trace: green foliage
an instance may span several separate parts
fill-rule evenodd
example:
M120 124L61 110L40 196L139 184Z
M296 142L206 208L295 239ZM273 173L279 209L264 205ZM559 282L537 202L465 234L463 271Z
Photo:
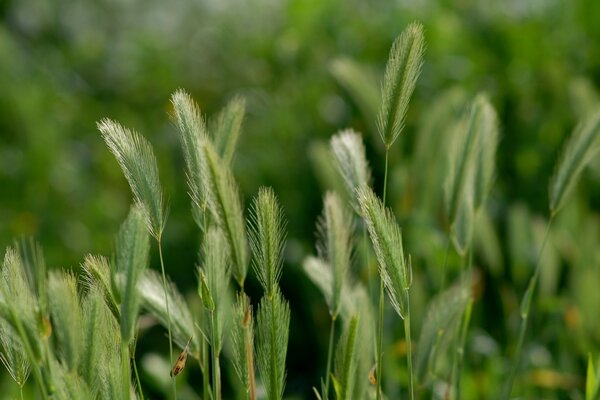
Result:
M246 104L244 99L239 97L234 97L218 115L211 126L211 130L215 147L223 161L228 165L232 164L237 144L241 131L242 124L245 112Z
M249 302L249 298L244 294L239 294L234 306L233 313L232 340L234 356L234 365L236 373L240 381L243 392L243 398L248 399L253 399L255 394L254 369L254 351L253 347L254 339L254 325L252 308Z

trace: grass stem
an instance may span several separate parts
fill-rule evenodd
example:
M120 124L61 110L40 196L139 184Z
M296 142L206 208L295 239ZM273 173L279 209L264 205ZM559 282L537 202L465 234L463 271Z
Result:
M126 400L130 398L130 381L129 376L130 376L129 353L129 348L126 342L121 341L121 374L122 392L125 396Z
M381 390L383 371L382 359L383 353L383 331L384 309L384 284L383 279L380 275L379 280L380 284L379 291L379 313L377 341L377 360L376 364L377 368L376 397L377 400L381 400L382 397ZM386 201L388 170L389 149L386 145L384 178L383 197L383 203L385 207Z
M173 352L172 339L171 320L171 316L170 312L168 294L168 290L165 271L162 250L162 246L160 238L158 238L158 245L161 268L162 279L167 313L168 338L169 340L169 365L173 365ZM177 398L176 382L175 377L171 377L174 399L176 400Z
M522 298L520 311L521 315L521 322L519 330L519 335L514 355L510 373L505 385L501 399L505 400L509 400L516 375L518 371L521 359L521 355L528 323L528 319L531 303L537 282L539 277L541 261L544 249L548 239L551 226L554 219L554 214L552 214L546 228L541 247L538 254L533 274L529 281L528 286Z
M332 355L333 351L334 333L335 329L336 317L332 315L331 322L329 340L328 348L327 365L325 383L324 394L323 392L324 399L328 399L329 393L329 385L331 370Z
M409 298L408 289L405 289L406 293L407 309L407 313L404 319L405 338L406 342L407 356L408 383L409 397L410 400L414 400L414 384L413 379L412 352L411 327L410 322L410 303Z
M215 315L215 311L211 311L211 328L212 332L211 335L212 339L211 348L211 353L212 361L211 359L212 371L212 382L213 400L220 400L221 396L220 389L220 372L219 357L217 345L217 337L218 333L217 324L217 319Z
M135 352L137 341L137 334L134 339L134 341L130 354L131 362L133 366L134 371L140 399L143 400L144 398L141 382L139 375L135 358Z

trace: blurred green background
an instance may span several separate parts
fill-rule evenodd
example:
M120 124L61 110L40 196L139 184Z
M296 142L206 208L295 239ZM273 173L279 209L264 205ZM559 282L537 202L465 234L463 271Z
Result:
M484 398L503 378L517 329L516 307L530 274L547 213L547 186L561 145L578 120L600 104L600 3L596 0L415 1L401 0L172 0L0 0L0 245L5 248L15 237L34 236L42 242L49 265L76 269L86 253L112 254L114 236L130 205L131 194L118 166L95 128L96 121L107 116L144 134L154 146L170 208L164 240L167 269L182 291L193 294L199 235L191 217L178 140L169 116L169 96L179 87L191 92L205 114L213 115L237 93L247 99L247 114L233 169L247 203L262 184L274 187L286 212L289 232L282 286L292 308L287 394L307 399L324 370L329 315L319 294L300 269L302 257L314 251L314 221L320 212L322 196L329 182L322 166L322 146L335 131L348 127L363 131L377 189L382 187L383 160L372 115L380 80L391 43L411 20L423 22L427 43L424 68L410 106L406 130L392 157L391 200L401 221L408 225L407 251L414 253L424 281L435 275L444 253L443 215L436 215L436 205L422 204L410 182L415 167L428 171L433 165L411 165L420 133L429 128L443 136L443 127L427 126L442 99L469 99L481 90L487 92L500 117L502 137L498 157L498 170L476 259L480 285L467 352L465 387L468 398ZM577 192L555 225L537 306L526 348L527 373L519 383L522 393L539 398L580 398L587 354L600 352L600 163L596 161L583 177ZM165 350L162 330L153 327L140 342L139 356ZM348 64L360 69L365 86L357 92L341 76ZM424 282L416 291L416 308L422 310L431 288ZM260 290L249 288L257 299Z

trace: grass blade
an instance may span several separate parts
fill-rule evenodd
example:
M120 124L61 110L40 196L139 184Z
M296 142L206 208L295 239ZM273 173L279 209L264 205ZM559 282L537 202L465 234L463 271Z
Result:
M478 95L476 101L481 103L481 111L480 118L478 122L479 140L479 150L476 157L475 164L474 191L474 208L477 210L484 204L490 189L494 176L494 171L496 158L496 151L499 139L498 119L495 110L485 95Z

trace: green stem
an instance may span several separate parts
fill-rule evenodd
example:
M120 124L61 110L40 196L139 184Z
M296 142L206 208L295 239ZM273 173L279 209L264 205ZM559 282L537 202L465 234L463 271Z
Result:
M379 280L380 284L379 299L379 317L378 324L377 347L377 360L376 364L377 368L376 397L377 400L381 400L382 397L381 390L383 371L382 359L383 351L383 331L384 309L384 285L383 280L380 275ZM383 204L386 204L388 169L389 147L386 147L385 160L384 180L383 197Z
M217 327L217 323L214 311L211 311L211 334L212 338L211 349L211 353L212 361L211 359L212 369L212 378L213 400L220 400L221 396L220 391L220 370L218 348Z
M363 238L364 246L363 244L365 255L365 260L367 272L367 278L369 294L369 305L371 305L374 300L374 295L373 280L371 275L370 257L368 244L367 227L366 223L363 223ZM377 348L377 339L373 336L373 343L374 354L376 354Z
M145 399L144 398L143 392L140 379L135 358L135 353L137 341L137 334L134 338L134 340L133 345L130 353L131 361L132 362L139 394L141 400Z
M409 298L408 289L405 289L406 295L405 295L407 303L407 313L404 319L405 338L406 342L407 350L407 364L409 383L409 396L410 400L414 400L414 384L413 379L412 352L411 330L410 319L410 304Z
M336 317L332 315L331 322L329 340L328 348L327 365L325 382L325 386L323 395L323 399L328 399L329 391L329 385L331 369L333 343L334 341L334 336Z
M200 363L200 367L202 371L203 377L203 399L210 400L210 389L211 391L208 372L208 352L206 340L202 340L202 362Z
M450 234L451 233L447 232L446 237L446 243L444 255L444 260L442 268L442 275L440 291L444 291L446 283L447 267L447 262L450 246Z
M169 305L168 294L168 290L163 258L162 249L162 245L159 237L158 242L159 254L161 267L162 279L165 300L167 315L168 334L169 344L169 365L173 366L173 350L172 341L171 322L171 318ZM176 400L177 398L176 382L175 377L171 377L174 399Z
M459 345L456 352L454 361L453 365L453 369L452 373L454 382L455 394L454 399L461 399L460 384L460 372L462 368L464 357L464 351L466 343L467 336L472 310L473 300L474 299L470 298L465 309L461 326L460 336L459 341Z
M246 355L248 372L249 372L249 383L250 387L248 388L249 392L249 396L250 400L256 400L255 377L254 369L253 352L253 346L251 338L250 331L252 325L252 321L250 320L247 325L244 329L244 335Z
M519 335L509 376L504 387L503 393L501 398L505 400L509 399L512 392L512 389L516 375L518 371L528 322L529 313L533 296L539 277L541 261L544 249L548 239L551 225L554 219L555 214L552 214L546 228L540 250L537 257L536 264L534 268L534 272L529 282L526 290L521 301L521 305L520 309L521 315L521 322L519 331Z
M122 341L121 342L121 369L122 387L122 391L126 397L124 398L129 399L130 397L130 372L129 357L128 344Z

